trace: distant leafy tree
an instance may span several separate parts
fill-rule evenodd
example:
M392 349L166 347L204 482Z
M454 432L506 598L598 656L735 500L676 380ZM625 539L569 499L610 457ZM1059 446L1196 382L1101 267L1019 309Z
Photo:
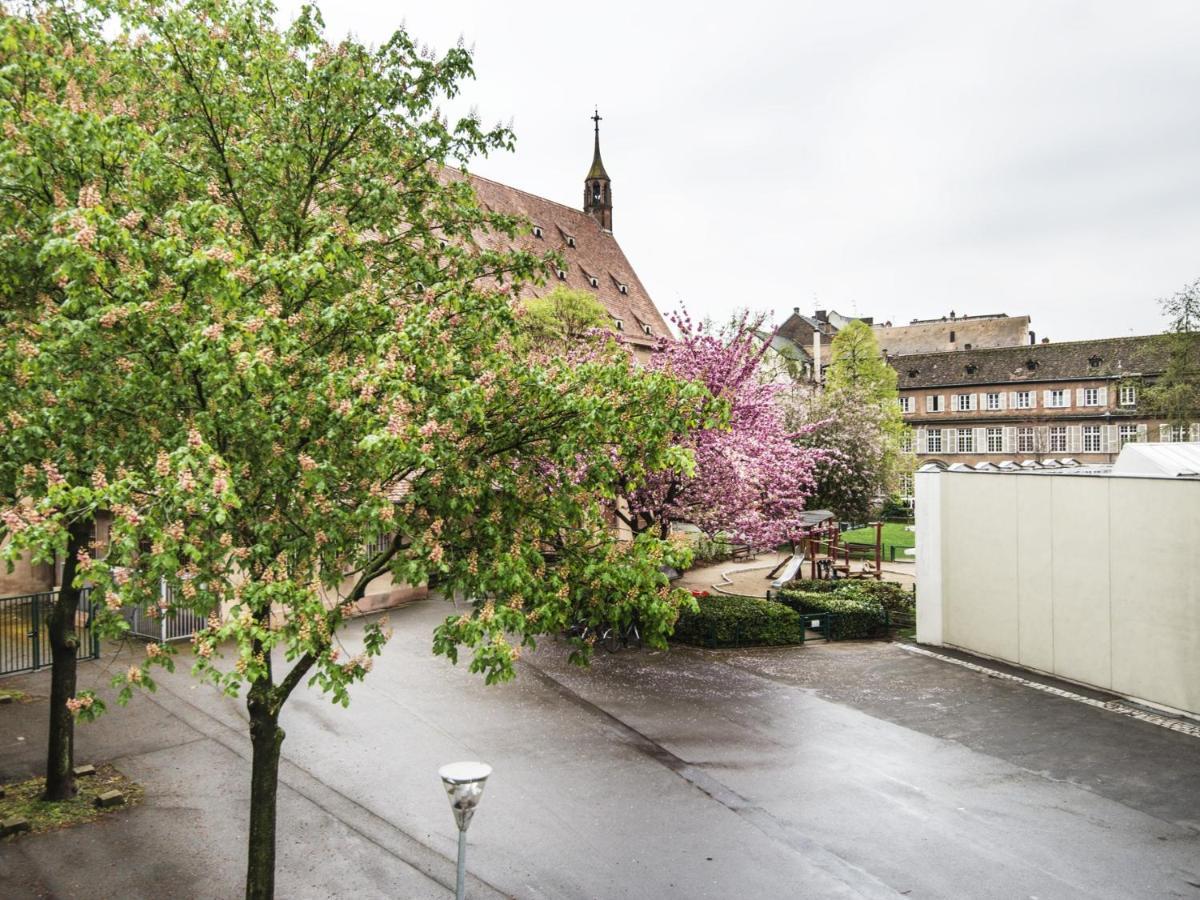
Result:
M612 321L605 308L597 298L589 292L559 286L545 294L522 300L523 316L521 321L532 346L559 348L566 344L580 341L601 329L607 330Z
M1143 394L1147 410L1177 426L1185 426L1195 421L1200 411L1200 279L1171 296L1160 301L1162 308L1169 321L1168 330L1162 339L1166 347L1167 363L1164 372Z
M828 455L817 470L817 486L811 504L832 510L843 520L864 521L879 513L881 502L898 490L900 474L912 469L912 457L902 449L909 430L899 409L896 372L883 358L871 328L857 319L846 326L834 338L824 384L819 387L800 385L791 391L789 422L794 428L809 422L813 426L799 438L807 445L828 450Z

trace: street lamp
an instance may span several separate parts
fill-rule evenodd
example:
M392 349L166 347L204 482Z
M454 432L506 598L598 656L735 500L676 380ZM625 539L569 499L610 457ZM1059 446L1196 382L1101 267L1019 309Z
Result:
M466 833L476 808L479 804L486 781L492 771L491 766L480 762L467 761L448 764L438 770L448 796L459 832L456 889L456 900L465 900L465 875Z

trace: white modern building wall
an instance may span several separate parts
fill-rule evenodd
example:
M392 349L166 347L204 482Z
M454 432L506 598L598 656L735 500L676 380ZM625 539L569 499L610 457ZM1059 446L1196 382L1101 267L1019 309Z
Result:
M1200 716L1200 479L1069 472L940 472L919 472L916 477L917 568L917 640L922 643L955 647L1158 705Z

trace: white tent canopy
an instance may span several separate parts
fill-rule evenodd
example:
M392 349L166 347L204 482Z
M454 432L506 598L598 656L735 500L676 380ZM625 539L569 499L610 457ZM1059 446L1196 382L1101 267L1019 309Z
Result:
M1113 475L1126 475L1172 477L1181 477L1185 476L1200 477L1200 442L1174 442L1170 443L1129 443L1124 446L1111 470Z

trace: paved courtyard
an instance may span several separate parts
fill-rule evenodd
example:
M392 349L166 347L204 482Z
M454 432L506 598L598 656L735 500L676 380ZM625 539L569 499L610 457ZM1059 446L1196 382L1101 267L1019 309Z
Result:
M301 691L286 709L278 897L447 897L453 882L454 828L435 770L449 760L479 758L496 768L470 833L471 897L586 898L998 897L1003 898L1200 897L1200 739L879 643L819 645L779 650L601 654L590 672L571 669L553 639L528 656L515 683L494 687L428 653L430 630L451 608L429 600L391 614L397 635L346 711ZM79 761L111 761L146 787L146 803L92 825L0 844L0 893L7 898L219 898L239 896L243 865L248 747L242 707L179 672L158 690L78 731ZM9 781L41 767L45 701L0 707L0 778ZM122 662L111 655L84 667L84 685L103 684ZM44 697L49 681L45 672L2 682Z

